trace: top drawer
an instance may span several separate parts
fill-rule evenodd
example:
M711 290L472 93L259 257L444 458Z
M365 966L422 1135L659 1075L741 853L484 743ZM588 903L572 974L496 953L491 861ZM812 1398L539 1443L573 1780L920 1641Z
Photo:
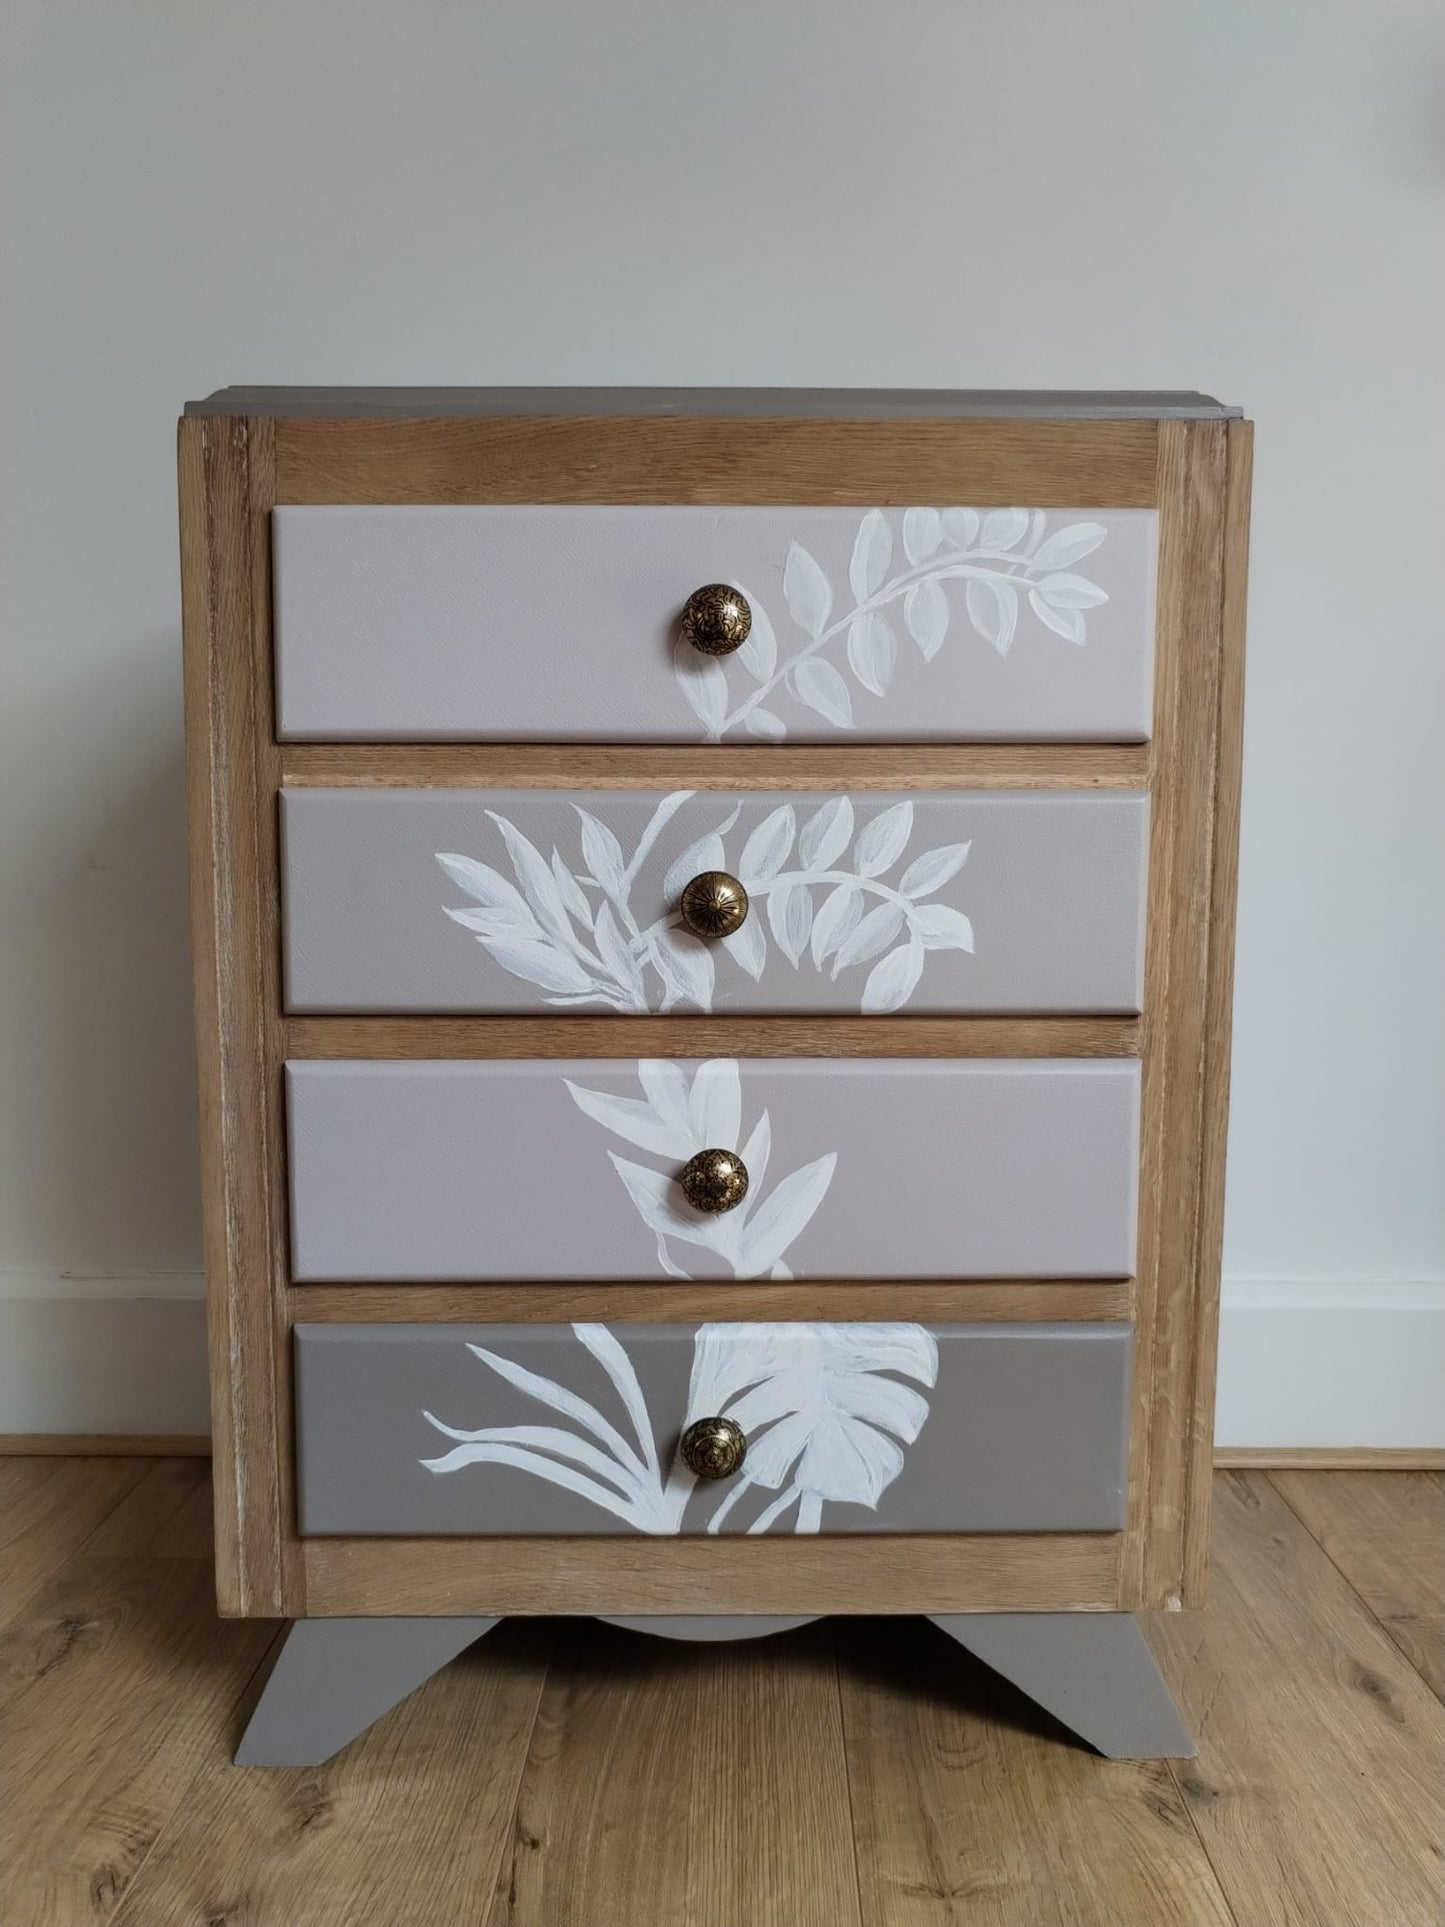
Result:
M283 740L792 741L1144 740L1150 732L1157 518L1153 510L539 506L312 506L273 511L278 728ZM681 608L696 588L728 582L745 594L753 619L747 640L730 656L709 657L679 638Z

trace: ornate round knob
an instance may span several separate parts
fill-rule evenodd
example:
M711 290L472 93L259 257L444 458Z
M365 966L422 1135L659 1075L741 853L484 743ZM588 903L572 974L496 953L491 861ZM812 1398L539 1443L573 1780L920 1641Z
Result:
M746 641L751 625L751 610L746 597L738 590L726 584L709 584L695 590L684 605L681 621L681 632L684 639L704 654L717 657L730 654Z
M683 1167L679 1180L686 1200L694 1208L702 1212L717 1213L732 1209L741 1202L748 1190L749 1178L744 1162L735 1152L709 1147L699 1152Z
M747 892L739 880L723 871L708 871L695 876L684 888L680 901L682 921L690 932L702 939L713 940L730 935L740 927L748 914L749 902Z
M721 1416L709 1416L696 1420L685 1429L680 1440L680 1454L686 1466L699 1478L718 1479L729 1477L740 1469L746 1456L747 1442L743 1430L731 1419Z

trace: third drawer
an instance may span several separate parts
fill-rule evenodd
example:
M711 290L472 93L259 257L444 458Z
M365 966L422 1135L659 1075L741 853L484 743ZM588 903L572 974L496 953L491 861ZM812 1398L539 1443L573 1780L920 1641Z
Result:
M298 1061L287 1066L293 1275L298 1282L725 1278L1126 1278L1134 1270L1139 1079L1135 1060L716 1059L712 1060ZM692 1208L680 1179L695 1155L715 1148L740 1155L749 1183L741 1203L713 1214Z

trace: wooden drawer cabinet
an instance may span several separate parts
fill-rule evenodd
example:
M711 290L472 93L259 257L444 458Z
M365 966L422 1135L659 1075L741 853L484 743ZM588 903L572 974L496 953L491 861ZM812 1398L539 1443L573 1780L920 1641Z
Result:
M594 1612L690 1637L827 1612L926 1612L1110 1753L1188 1750L1131 1614L1202 1603L1227 1072L1250 428L1208 397L232 390L187 407L180 442L193 911L222 1612L297 1621L237 1758L296 1763L324 1755L505 1612Z

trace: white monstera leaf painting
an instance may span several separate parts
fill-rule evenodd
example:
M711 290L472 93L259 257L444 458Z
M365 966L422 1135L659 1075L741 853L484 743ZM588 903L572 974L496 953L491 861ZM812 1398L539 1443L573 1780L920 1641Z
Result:
M784 1255L824 1202L838 1162L834 1151L814 1158L767 1186L772 1150L771 1120L766 1108L745 1130L741 1079L738 1060L717 1059L688 1066L663 1060L640 1060L637 1066L641 1097L625 1097L567 1082L568 1091L583 1113L626 1142L661 1159L663 1164L644 1164L609 1150L608 1155L640 1218L655 1235L658 1263L668 1275L681 1280L690 1276L670 1247L676 1243L716 1253L736 1278L791 1277ZM739 1205L724 1213L704 1214L687 1206L677 1182L678 1172L695 1154L710 1147L739 1151L750 1178L748 1192Z
M773 946L795 971L806 965L835 979L859 971L859 1009L882 1013L903 1008L918 987L929 951L974 952L974 927L961 909L936 898L964 867L971 845L963 840L909 854L915 826L911 799L882 804L864 815L848 795L776 806L730 851L728 841L742 809L737 802L669 864L661 884L664 915L648 919L632 901L639 873L666 825L696 792L683 790L663 797L629 857L611 827L578 805L580 861L567 862L554 846L548 859L509 819L491 810L513 876L465 854L438 852L436 862L472 903L444 909L447 916L472 933L504 970L541 990L550 1006L600 1005L626 1013L713 1008L718 969L738 969L760 981ZM743 881L753 910L736 932L712 945L683 929L676 907L688 880L706 870L726 870Z
M788 1527L799 1533L819 1532L827 1501L877 1508L929 1415L929 1399L915 1387L934 1388L938 1370L937 1341L924 1326L904 1323L782 1324L716 1323L696 1329L687 1407L676 1434L699 1416L730 1416L748 1440L746 1458L704 1523L715 1534L736 1511L751 1535ZM456 1428L426 1411L426 1421L453 1443L450 1450L420 1463L437 1476L485 1465L505 1465L526 1472L591 1503L644 1534L677 1534L696 1486L694 1476L673 1457L674 1438L658 1429L632 1359L613 1331L602 1324L573 1324L573 1338L601 1366L626 1418L627 1433L579 1393L479 1344L467 1347L492 1372L554 1415L555 1423Z
M729 660L741 674L679 642L673 663L680 690L712 742L739 730L770 741L786 738L787 724L770 704L780 690L838 730L856 728L855 698L885 699L896 674L901 646L897 625L927 663L942 649L957 610L948 588L962 584L963 615L974 633L1005 658L1014 645L1023 608L1046 630L1077 646L1086 643L1086 612L1108 601L1107 590L1074 568L1106 539L1105 525L1085 520L1050 530L1043 510L911 507L896 523L880 508L865 513L856 534L844 591L800 543L789 545L781 588L792 626L802 636L784 649L763 601L744 583L733 584L748 597L753 617L750 636Z

